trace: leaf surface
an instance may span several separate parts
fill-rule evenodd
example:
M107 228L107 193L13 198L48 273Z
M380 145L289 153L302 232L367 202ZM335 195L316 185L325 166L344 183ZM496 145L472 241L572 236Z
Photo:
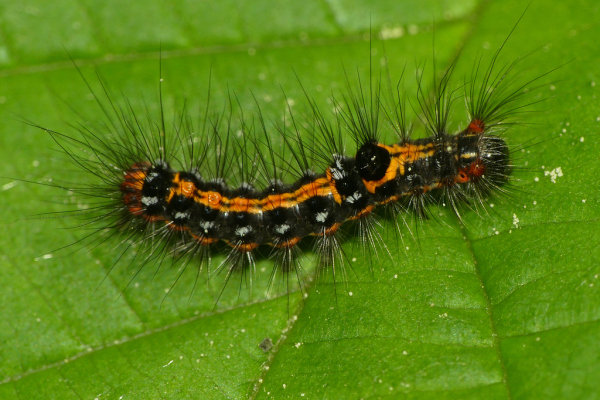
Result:
M535 3L531 5L502 53L505 61L539 50L524 59L524 73L534 77L568 62L546 78L529 99L544 100L505 134L509 144L524 148L515 154L516 164L528 167L515 170L513 199L495 204L489 216L466 211L464 225L444 207L431 206L433 219L402 229L402 242L394 239L392 222L384 219L384 238L393 260L383 254L371 263L356 250L357 238L350 238L343 244L352 261L346 284L333 285L330 273L321 283L308 282L308 298L264 295L272 260L260 259L253 293L232 280L214 310L222 276L191 291L197 274L191 266L174 287L180 266L167 263L158 270L146 267L131 281L140 266L124 264L107 274L121 253L108 246L88 247L70 246L88 232L72 219L53 213L86 205L82 200L49 187L5 178L1 183L0 282L0 398L487 398L598 398L600 374L600 256L598 175L600 112L597 106L600 46L596 32L600 6L591 0L568 0L550 7ZM23 119L72 135L67 125L81 121L64 104L71 105L88 120L103 118L64 50L76 58L96 91L95 64L118 100L125 97L157 114L158 48L162 47L165 110L180 110L186 98L191 115L201 112L210 77L214 104L219 106L234 92L243 109L255 110L255 96L269 122L282 120L291 99L299 109L305 101L302 86L328 112L328 97L345 86L344 69L369 77L369 51L375 72L385 58L395 80L406 64L406 89L413 94L415 69L430 62L434 37L437 68L447 67L461 49L455 78L468 77L479 54L488 57L500 46L524 10L520 2L367 2L311 1L176 3L153 2L65 1L0 2L0 175L43 183L51 179L59 184L83 178L45 132L21 123ZM370 29L389 37L384 46L363 40ZM453 126L467 121L460 100L452 113ZM276 346L267 353L258 347L268 337ZM311 275L311 252L303 262Z

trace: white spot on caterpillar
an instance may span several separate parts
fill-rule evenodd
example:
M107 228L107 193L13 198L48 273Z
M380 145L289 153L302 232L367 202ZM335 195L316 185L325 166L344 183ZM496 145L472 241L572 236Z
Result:
M342 179L347 176L347 174L342 163L342 159L340 155L334 154L333 159L334 157L334 167L330 168L331 173L334 180L338 180Z
M290 229L290 225L286 224L280 224L282 225L278 225L275 229L275 233L276 232L279 234L284 234Z
M241 227L235 230L235 235L239 237L241 237L245 236L252 231L252 227L250 226L243 226L245 227Z
M189 217L189 212L178 212L174 214L174 219L188 219Z
M141 202L146 206L157 204L159 200L158 199L157 197L142 197L142 198Z
M254 186L246 182L243 182L239 187L240 190L251 191L253 191L254 190Z
M345 171L337 169L338 168L331 168L332 178L337 181L343 179L346 175Z
M214 224L214 221L204 221L200 223L199 226L206 231L207 230L213 228Z
M349 195L346 199L346 202L349 203L353 204L355 201L359 200L362 196L362 195L359 191L356 192L350 196Z
M329 213L327 212L321 212L316 214L315 219L318 222L323 223L325 222L327 218Z

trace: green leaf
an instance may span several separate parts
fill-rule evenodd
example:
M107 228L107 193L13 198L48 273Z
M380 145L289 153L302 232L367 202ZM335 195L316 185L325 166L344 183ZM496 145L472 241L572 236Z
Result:
M49 128L74 135L67 125L83 121L64 105L72 105L87 121L103 118L64 49L82 64L82 71L96 90L95 64L119 101L124 97L158 114L158 49L162 48L162 76L166 111L181 110L186 97L195 116L205 103L210 74L214 106L221 106L230 92L252 116L255 95L267 120L280 121L287 108L281 87L299 110L306 102L295 73L309 94L329 113L328 97L345 86L344 67L352 78L356 69L365 78L369 74L369 29L393 38L385 41L385 57L394 80L406 65L405 87L414 94L414 69L430 64L434 39L437 69L447 66L462 48L454 78L468 77L479 54L486 60L501 45L522 13L521 2L0 2L0 398L600 398L599 43L596 32L600 6L593 0L567 0L549 7L539 2L531 4L502 53L504 62L538 49L521 63L526 76L534 77L566 64L539 82L543 85L528 98L543 101L519 118L525 124L512 127L505 136L517 152L513 198L495 203L490 216L466 212L464 225L448 209L430 206L434 219L402 227L402 241L395 241L392 221L384 220L384 235L392 260L383 253L371 263L356 251L357 238L349 238L343 246L352 260L346 283L333 286L331 274L317 284L309 280L306 300L297 294L264 295L272 262L267 257L258 262L253 294L233 277L215 310L215 298L221 289L221 276L198 286L190 297L197 273L193 265L180 276L179 264L144 269L122 262L109 273L120 252L109 245L84 246L74 243L88 233L80 219L52 213L83 207L82 200L45 184L85 180L46 133L20 122L25 119ZM380 43L374 41L370 59L378 72L384 52ZM454 105L453 124L466 123L462 102ZM258 346L267 337L276 345L266 353ZM311 254L303 262L310 277Z

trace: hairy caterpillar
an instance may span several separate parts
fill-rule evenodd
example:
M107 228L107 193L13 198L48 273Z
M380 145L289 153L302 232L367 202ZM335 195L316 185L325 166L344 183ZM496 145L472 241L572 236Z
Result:
M306 279L307 299L301 301L291 272L290 314L285 308L286 296L262 296L274 261L268 258L271 247L258 248L252 292L239 287L241 274L233 272L214 313L214 299L223 285L226 268L203 285L209 265L212 274L231 248L225 242L212 248L212 263L205 263L193 295L188 301L199 261L193 257L175 287L164 296L186 264L167 254L147 261L141 245L113 248L125 238L86 221L98 199L59 189L101 182L70 161L47 134L15 121L15 114L80 140L80 133L61 126L61 120L83 124L106 141L106 131L86 121L107 120L97 115L95 103L70 64L38 76L4 79L6 134L2 135L4 176L16 176L36 182L51 182L54 187L18 183L2 193L6 221L20 220L3 229L3 303L7 306L4 332L7 354L3 375L6 397L34 395L43 387L61 397L74 388L80 397L181 397L185 390L197 398L366 397L504 397L585 395L596 386L582 386L580 378L597 372L594 348L598 331L596 247L597 205L593 181L597 175L597 81L592 72L598 42L593 40L592 7L565 6L559 10L534 5L517 31L526 31L522 41L513 37L500 56L512 60L538 44L545 47L513 69L536 76L543 68L577 57L582 59L561 70L550 85L522 98L526 102L547 97L553 98L529 109L547 111L515 116L524 125L510 126L501 136L509 146L510 177L499 189L510 191L509 202L487 196L486 208L460 210L461 221L444 204L427 203L428 221L402 208L398 217L402 242L396 242L393 218L377 218L379 231L393 260L383 250L372 262L356 253L361 238L345 231L364 220L344 223L338 230L346 257L347 280L337 275L338 304L331 304L334 291L331 268L316 286ZM238 96L248 125L253 125L252 89L264 115L282 182L294 182L298 176L278 156L292 162L290 149L295 148L294 130L278 85L279 81L302 131L304 99L294 80L293 68L327 120L336 125L335 105L326 103L331 87L337 96L344 79L340 61L368 76L365 41L342 47L314 45L313 36L306 48L247 51L195 57L163 55L163 99L167 131L172 132L172 112L182 113L184 95L204 108L209 65L213 66L211 105L219 116L226 81ZM474 53L483 54L481 72L516 18L518 3L482 3L469 18L446 22L436 35L436 63L447 67L460 47L464 48L448 88L453 91L478 61ZM158 55L149 60L101 65L99 69L116 94L110 97L117 104L129 98L137 116L157 120ZM385 42L394 87L404 64L407 121L416 121L413 139L424 137L417 115L422 113L414 97L414 60L428 60L422 87L431 88L431 42L424 25L419 25L419 34ZM248 140L248 152L230 144L225 161L231 168L226 181L234 188L241 179L234 172L245 153L251 170L255 144ZM460 96L449 115L449 133L461 132L469 120ZM308 236L300 242L304 253L297 261L306 271L301 278L313 276L314 256ZM382 113L380 142L389 145L400 141ZM99 85L83 55L74 54L94 90ZM56 95L44 92L44 83L84 117L77 117L57 104ZM257 167L255 188L263 188L274 175L272 165L265 178ZM235 108L231 132L232 141L238 137L237 98L232 95ZM285 144L271 121L286 125L289 145ZM70 149L88 161L95 156L78 144ZM267 354L257 346L268 336L275 346ZM348 136L344 154L355 157L354 138ZM565 172L555 182L543 174L559 167ZM301 134L310 154L313 147L309 131ZM324 172L327 166L313 158L315 172ZM257 141L262 156L269 157L269 147ZM173 169L180 169L180 157L170 162ZM37 210L46 215L22 220ZM213 160L204 161L207 170L216 168ZM91 243L75 242L91 233ZM383 54L370 57L376 67ZM379 217L386 211L384 206L374 208ZM13 102L25 97L30 87L29 101ZM65 251L52 251L72 243ZM129 283L134 272L144 269Z
M273 125L263 116L259 105L250 119L231 93L224 111L209 113L210 97L197 125L185 110L167 122L161 98L159 118L139 115L129 103L120 109L113 101L105 85L106 101L93 94L106 119L102 127L80 127L78 137L46 130L77 165L99 178L99 182L62 187L100 201L84 212L85 225L94 227L91 239L104 242L118 232L122 255L135 246L132 263L164 262L167 256L209 270L209 275L223 272L227 282L235 271L253 280L256 250L275 260L269 283L280 273L285 279L303 269L299 261L301 239L312 236L318 274L330 268L334 276L345 273L346 257L340 243L339 230L346 221L356 224L366 255L386 246L377 228L376 206L386 206L395 222L405 211L424 218L430 203L449 205L460 218L461 207L485 210L485 199L491 195L508 195L506 185L512 166L509 147L500 134L523 105L517 103L527 92L527 86L540 77L514 85L513 71L518 61L498 67L499 48L486 68L476 63L470 80L458 86L451 83L455 60L429 94L423 86L423 72L417 74L417 97L411 105L430 136L418 139L411 138L412 126L407 123L407 103L398 83L370 78L367 91L360 82L353 87L349 82L340 100L333 96L334 113L327 115L307 93L308 112L298 115L288 106L289 120ZM465 129L450 132L449 113L459 90L464 90L469 118ZM394 144L382 144L381 131L392 130L398 137ZM344 138L347 133L353 138L356 152L348 155ZM213 269L211 262L215 250L227 254Z

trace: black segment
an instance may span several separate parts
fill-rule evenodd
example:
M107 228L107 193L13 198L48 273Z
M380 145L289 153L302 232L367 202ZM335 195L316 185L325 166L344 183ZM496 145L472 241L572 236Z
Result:
M195 203L193 199L182 195L175 195L168 203L166 207L167 220L173 221L173 224L180 227L187 226L191 220L192 210Z
M244 212L230 212L225 220L228 233L225 238L232 243L236 245L256 243L260 244L264 242L259 216L255 214Z
M351 158L345 157L337 159L330 167L333 182L336 189L342 200L342 209L347 210L347 214L353 216L364 210L369 205L374 204L373 196L368 192L356 168L356 161Z
M143 184L141 192L142 196L141 202L144 207L144 213L148 216L164 216L166 211L167 201L168 196L173 185L174 173L167 165L161 165L159 164L149 169Z
M304 237L310 233L309 227L299 218L295 207L290 208L278 207L263 213L263 220L266 236L272 238L272 242L276 244L287 242L289 240L298 237Z
M314 196L299 204L300 214L304 216L305 219L311 227L311 232L316 233L320 233L324 229L331 228L339 220L337 220L340 214L339 208L331 196Z
M481 135L470 135L462 133L457 136L457 152L459 159L459 164L460 168L467 168L469 165L477 160L479 152L480 140L482 139ZM475 155L472 157L467 157L472 154Z
M219 234L218 224L216 222L217 218L221 215L220 211L199 203L194 203L191 210L190 231L197 236L206 238L215 239L221 238Z
M390 164L391 158L389 151L372 143L366 143L357 151L356 158L356 168L363 180L370 181L377 181L383 178Z

